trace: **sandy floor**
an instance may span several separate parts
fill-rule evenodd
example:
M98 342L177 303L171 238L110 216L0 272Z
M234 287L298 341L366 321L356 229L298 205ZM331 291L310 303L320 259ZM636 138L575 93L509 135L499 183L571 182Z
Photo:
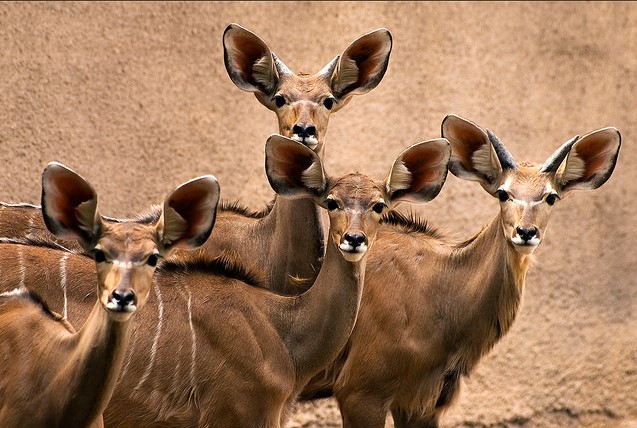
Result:
M637 151L633 140L637 132L637 3L560 3L258 2L204 3L0 3L0 161L2 165L0 201L38 203L41 169L51 160L61 161L86 176L100 191L102 213L113 216L131 215L160 200L168 189L194 176L213 172L221 184L223 197L260 208L272 197L263 169L263 147L266 137L277 130L276 118L250 95L235 88L224 69L221 40L224 28L234 21L259 34L293 71L316 72L359 35L383 26L393 34L394 47L386 77L374 91L357 98L330 120L326 165L334 175L356 170L381 178L398 152L409 144L439 136L441 120L452 112L494 130L516 158L543 161L567 138L609 125L619 128L624 138L617 168L608 183L595 192L582 192L556 206L548 236L527 279L524 304L513 328L467 380L461 398L445 419L445 425L457 427L580 427L637 427L637 246L631 236L637 213ZM440 196L421 211L432 223L468 238L496 214L496 204L480 189L450 176ZM333 401L301 406L290 418L290 427L339 427L340 417Z

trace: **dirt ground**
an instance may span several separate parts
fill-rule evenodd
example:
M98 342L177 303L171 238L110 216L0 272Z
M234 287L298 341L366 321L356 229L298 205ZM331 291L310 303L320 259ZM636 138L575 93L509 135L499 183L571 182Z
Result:
M518 160L544 161L566 138L611 125L622 131L623 143L615 173L603 187L593 192L581 192L556 205L548 235L527 278L524 303L512 330L481 363L443 423L450 427L637 427L637 241L629 237L637 218L637 152L633 139L637 132L637 3L608 2L582 3L501 2L497 3L299 2L123 3L0 3L0 201L39 203L40 174L46 163L55 159L79 171L97 187L103 214L126 217L160 201L172 187L195 176L212 172L220 181L223 197L260 209L273 197L264 173L263 147L267 136L277 131L275 116L230 81L223 65L221 36L228 23L236 22L259 34L293 71L316 72L361 34L383 26L392 32L394 45L386 77L374 91L357 98L331 118L325 161L329 172L336 175L355 170L382 178L397 154L409 144L439 136L442 118L452 112L494 130ZM420 211L434 224L468 238L497 213L497 203L480 188L450 175L439 197ZM328 427L341 425L333 400L300 407L290 418L291 427Z

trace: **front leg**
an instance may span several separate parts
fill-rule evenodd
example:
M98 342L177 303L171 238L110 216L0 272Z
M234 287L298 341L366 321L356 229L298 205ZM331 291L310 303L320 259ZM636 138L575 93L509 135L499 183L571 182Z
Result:
M384 428L387 414L389 409L389 404L385 398L377 397L371 395L367 395L356 390L355 392L347 394L340 393L337 397L342 417L343 424L343 428Z
M391 410L395 428L438 428L439 424L439 412L437 412L433 415L417 415L409 411L396 407Z

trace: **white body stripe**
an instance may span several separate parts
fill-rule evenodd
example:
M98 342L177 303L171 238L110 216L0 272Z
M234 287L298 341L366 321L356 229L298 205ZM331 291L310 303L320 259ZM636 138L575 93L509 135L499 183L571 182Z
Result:
M164 311L162 298L161 297L161 293L157 284L155 284L154 289L156 296L158 300L158 321L156 329L156 332L151 349L151 351L149 363L142 377L137 385L134 389L137 390L143 385L149 376L152 370L158 346L159 339L161 335L163 326L163 311Z
M40 213L35 211L29 215L28 228L27 232L27 236L29 236L34 228L34 221L36 214L39 215L40 215Z
M25 288L26 274L25 265L24 267L23 253L22 248L18 248L19 274L20 272L20 282L19 284L20 288Z
M66 253L60 258L60 283L63 293L63 315L64 319L68 319L68 308L67 287L67 279L66 266L66 262L68 258L68 254Z
M191 359L190 376L190 380L192 391L195 387L195 378L196 356L197 344L196 337L196 333L194 327L192 316L192 296L189 288L187 286L188 298L188 316L189 324L191 331Z
M6 292L0 293L0 297L16 297L24 294L27 290L26 290L22 288L16 288L14 289Z
M131 337L129 348L127 353L127 357L126 362L121 371L117 381L118 385L119 383L124 377L127 371L132 360L132 355L133 357L136 342L136 338L137 330L135 329L132 334Z

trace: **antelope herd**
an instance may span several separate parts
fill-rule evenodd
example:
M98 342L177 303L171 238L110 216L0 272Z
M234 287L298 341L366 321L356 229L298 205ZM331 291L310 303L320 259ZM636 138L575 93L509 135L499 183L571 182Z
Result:
M361 36L315 75L293 73L257 35L233 23L223 33L224 62L229 76L238 88L250 92L278 117L279 135L273 135L265 142L265 170L277 199L261 213L251 213L234 203L219 202L219 186L213 175L193 179L172 191L163 204L130 220L100 216L94 188L75 172L58 163L48 164L42 175L42 206L3 203L0 208L0 424L4 427L281 427L293 402L333 396L338 400L344 427L383 427L390 412L396 427L435 427L457 397L461 381L511 327L519 307L532 255L545 236L552 206L575 190L592 190L604 184L613 172L622 140L618 129L608 127L566 141L543 164L517 161L494 133L454 114L443 118L440 137L415 144L400 152L382 182L357 173L331 178L323 167L329 115L345 106L353 96L371 91L384 78L392 48L391 33L383 28ZM393 210L399 202L426 203L439 195L449 171L460 179L477 182L501 207L494 219L463 243L447 238L420 219Z

